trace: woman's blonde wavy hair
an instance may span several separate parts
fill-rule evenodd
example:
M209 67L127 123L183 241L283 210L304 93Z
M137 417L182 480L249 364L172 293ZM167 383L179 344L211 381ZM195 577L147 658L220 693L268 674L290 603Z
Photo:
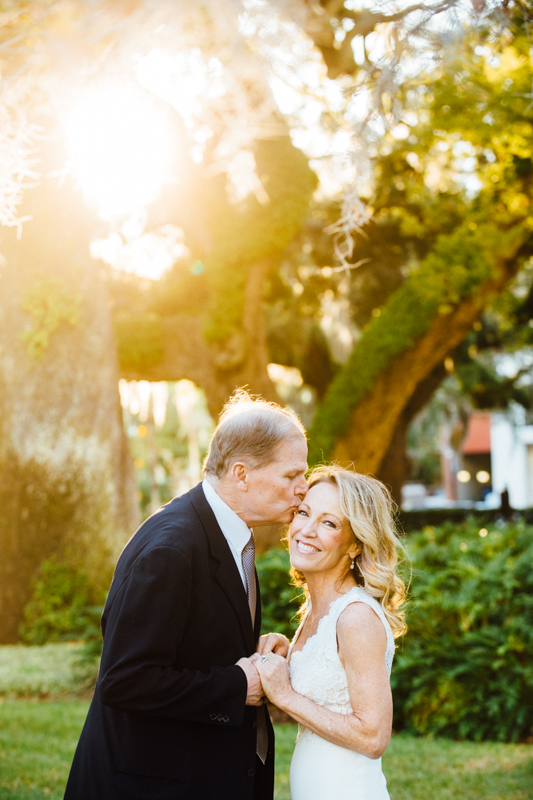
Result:
M397 573L399 560L398 551L403 548L397 535L394 519L395 505L387 488L375 478L352 471L333 464L316 467L308 477L309 490L318 483L332 483L339 491L340 507L349 524L355 540L362 549L355 559L354 576L358 584L380 603L396 639L407 632L402 606L406 599L406 586ZM307 591L304 574L292 568L291 573L294 583Z

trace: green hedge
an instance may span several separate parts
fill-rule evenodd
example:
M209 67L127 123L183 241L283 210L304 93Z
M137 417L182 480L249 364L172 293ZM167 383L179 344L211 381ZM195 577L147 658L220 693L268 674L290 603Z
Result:
M262 614L262 633L274 632L281 632L291 639L298 625L297 612L303 600L303 592L290 584L289 572L290 568L290 559L287 551L275 547L256 559L256 564L261 590Z
M408 546L413 568L410 609L408 615L409 631L397 654L392 677L395 705L395 727L411 731L476 740L519 741L530 737L533 727L533 528L521 522L483 528L471 520L460 525L446 524L439 528L429 527L409 537Z
M85 574L66 563L58 562L52 557L42 563L38 579L34 582L33 597L24 610L24 621L20 628L20 635L23 642L32 645L39 645L76 639L87 639L88 631L92 632L94 627L99 628L99 618L103 610L100 606L92 607L88 580Z

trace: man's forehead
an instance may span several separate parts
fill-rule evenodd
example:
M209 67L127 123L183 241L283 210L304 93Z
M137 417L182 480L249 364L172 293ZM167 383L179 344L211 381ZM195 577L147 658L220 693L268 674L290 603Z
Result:
M301 453L304 448L307 452L308 445L307 440L303 435L298 432L295 434L291 434L280 441L279 449L285 450L285 452Z
M288 469L292 471L305 472L307 471L308 467L307 461L302 460L297 454L292 455L294 456L288 455L277 459L277 463L281 464Z
M307 442L303 436L297 439L293 438L285 440L277 450L276 455L276 460L285 461L289 459L301 463L306 460L307 452Z

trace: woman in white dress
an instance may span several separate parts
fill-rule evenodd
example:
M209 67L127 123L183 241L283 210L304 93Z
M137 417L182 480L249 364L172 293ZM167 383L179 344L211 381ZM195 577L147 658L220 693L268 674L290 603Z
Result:
M318 467L310 476L308 492L298 509L289 530L289 545L293 576L305 589L307 598L301 621L286 659L268 652L267 636L261 643L256 662L267 698L299 722L299 732L290 770L291 800L388 800L389 796L381 766L381 757L390 739L392 719L392 701L389 680L394 651L394 637L402 635L406 630L401 609L405 596L405 586L396 573L398 540L395 534L391 499L383 484L373 478L334 466Z

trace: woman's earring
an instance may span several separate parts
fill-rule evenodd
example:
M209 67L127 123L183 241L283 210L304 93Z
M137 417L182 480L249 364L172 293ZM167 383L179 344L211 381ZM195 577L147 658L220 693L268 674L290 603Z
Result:
M355 562L355 558L353 558L351 562L351 564L350 569L353 570L354 568Z

